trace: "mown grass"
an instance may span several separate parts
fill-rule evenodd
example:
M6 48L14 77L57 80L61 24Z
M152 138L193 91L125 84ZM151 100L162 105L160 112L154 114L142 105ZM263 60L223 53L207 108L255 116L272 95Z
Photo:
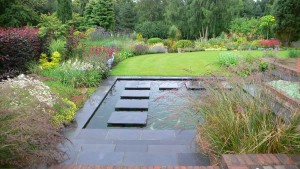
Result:
M210 75L210 73L214 71L219 71L223 68L217 63L220 52L229 52L236 53L240 55L245 55L249 53L252 55L259 57L262 57L264 53L263 51L204 51L202 52L180 53L157 54L145 55L133 57L125 60L118 64L111 72L111 76L197 76ZM278 57L287 57L287 51L280 51ZM222 73L219 75L227 75Z

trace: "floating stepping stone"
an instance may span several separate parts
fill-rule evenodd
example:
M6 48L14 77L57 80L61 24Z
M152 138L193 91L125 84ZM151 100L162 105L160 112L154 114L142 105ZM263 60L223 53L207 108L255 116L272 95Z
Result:
M148 90L124 90L121 95L121 99L149 99L150 93L150 91Z
M121 99L123 100L119 100L116 105L115 108L116 111L148 111L149 103L148 105L148 100L127 100Z
M164 83L159 86L159 90L175 90L179 89L179 87L178 83L174 82L166 82L168 83Z
M151 82L142 82L135 81L131 82L128 82L125 87L125 90L150 90L151 84Z
M205 90L205 88L203 82L197 81L187 81L189 82L185 82L185 84L188 90Z
M148 112L113 112L110 117L108 121L107 122L108 125L145 125L147 124L146 120L147 121Z

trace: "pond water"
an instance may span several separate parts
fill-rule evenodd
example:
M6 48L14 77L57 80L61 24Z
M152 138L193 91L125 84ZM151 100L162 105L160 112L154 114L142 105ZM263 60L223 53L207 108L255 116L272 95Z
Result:
M195 125L200 123L201 124L204 122L202 117L195 114L189 103L190 99L191 100L199 99L206 94L205 90L188 90L185 86L184 81L166 81L155 80L142 82L150 82L151 85L148 112L147 125L142 128L154 130L159 129L195 129ZM125 89L126 84L134 82L135 81L122 80L118 80L112 88L105 99L95 112L88 123L85 128L94 129L117 128L129 128L130 126L107 126L107 122L112 112L115 112L115 107L117 103L120 99L122 93ZM177 90L159 90L159 86L166 83L176 83L181 87ZM133 128L141 128L139 127L135 127L131 126Z

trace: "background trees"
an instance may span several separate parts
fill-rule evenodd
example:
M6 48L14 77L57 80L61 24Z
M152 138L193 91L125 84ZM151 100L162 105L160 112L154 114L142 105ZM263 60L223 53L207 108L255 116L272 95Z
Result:
M297 39L299 34L299 10L299 0L219 0L0 0L0 26L5 27L20 27L28 25L36 26L41 20L41 14L51 15L56 13L57 17L64 23L76 16L75 20L79 21L81 19L79 16L83 17L83 22L76 22L75 28L82 30L93 27L101 26L107 30L127 32L130 33L134 31L138 33L142 33L144 37L159 36L164 39L167 35L161 35L173 25L178 29L184 39L200 39L206 40L210 38L220 36L222 32L239 34L251 39L260 37L271 38L277 37L285 41L287 45L292 40ZM270 16L276 17L270 22Z
M300 36L300 1L298 0L276 0L273 7L273 14L276 18L276 22L275 31L278 38L283 41L286 45L290 45L291 40L297 40Z

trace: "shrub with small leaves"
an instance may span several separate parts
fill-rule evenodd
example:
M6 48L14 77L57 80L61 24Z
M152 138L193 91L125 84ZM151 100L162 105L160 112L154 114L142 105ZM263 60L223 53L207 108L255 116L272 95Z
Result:
M159 38L151 38L147 40L147 43L150 45L162 42L163 41Z
M189 40L179 40L179 42L178 40L174 46L174 48L177 48L175 49L180 48L194 47L195 46L193 42Z
M289 58L300 58L300 51L298 50L289 50L288 55Z
M40 61L39 59L40 65L43 69L55 68L54 67L58 66L61 60L61 56L59 52L55 51L57 52L52 53L51 58L48 58L46 54L42 53L41 56Z
M71 101L65 98L61 100L61 103L54 105L54 107L57 111L58 112L54 114L53 119L53 123L56 125L60 125L64 124L66 125L70 123L70 122L74 120L77 109L76 105Z
M269 63L267 62L263 62L263 61L259 63L259 67L260 71L264 72L264 71L268 70L269 66Z

